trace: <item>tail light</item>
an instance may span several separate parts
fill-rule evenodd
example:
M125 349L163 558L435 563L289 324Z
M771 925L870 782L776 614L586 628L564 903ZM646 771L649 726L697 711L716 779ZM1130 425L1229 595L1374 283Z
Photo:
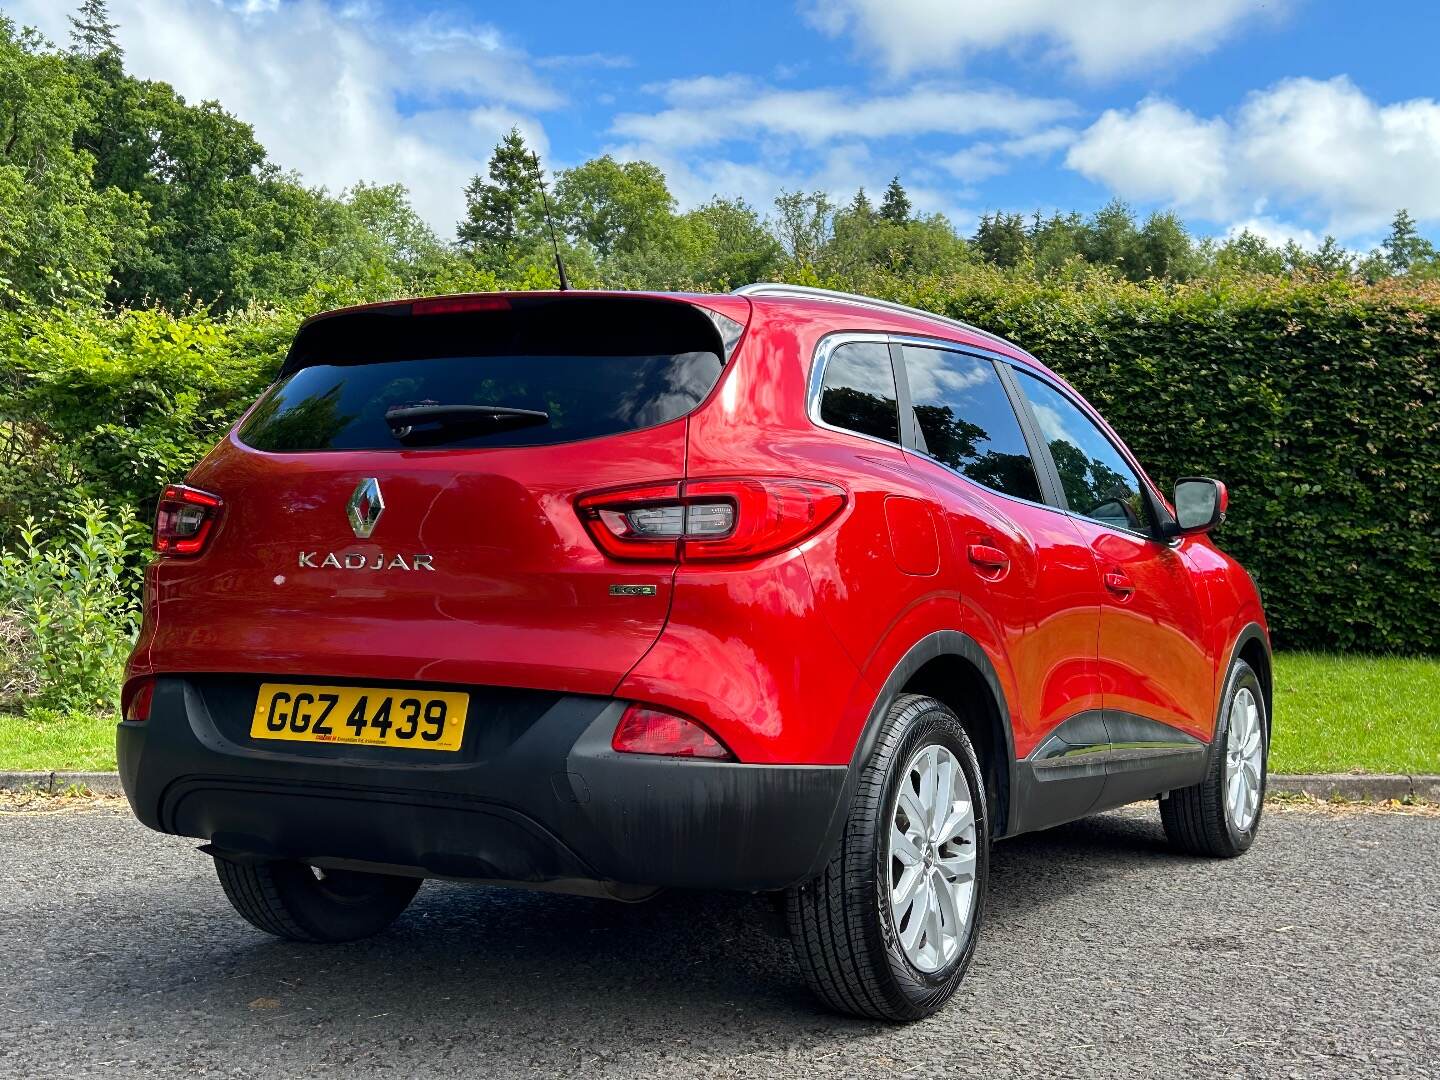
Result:
M753 560L794 546L819 530L839 513L847 499L841 487L819 481L788 478L719 478L617 489L585 495L578 502L579 513L599 547L614 559L700 562Z
M149 720L154 692L154 679L146 677L138 680L125 689L126 700L123 707L122 713L124 720L141 722Z
M202 552L218 518L223 504L218 496L183 485L169 485L163 490L158 503L154 534L154 550L163 554L183 556L194 556Z
M733 760L733 755L719 740L697 722L685 717L632 703L625 711L612 738L612 749L622 753Z

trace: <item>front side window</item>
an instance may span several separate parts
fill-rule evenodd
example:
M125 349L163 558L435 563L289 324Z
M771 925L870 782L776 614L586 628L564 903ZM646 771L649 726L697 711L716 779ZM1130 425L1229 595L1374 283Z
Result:
M1065 496L1071 510L1093 520L1119 528L1142 532L1150 530L1150 515L1139 477L1111 441L1078 406L1049 384L1025 372L1016 371L1053 458Z
M892 442L899 443L899 430L896 385L888 346L882 342L848 342L837 347L825 363L820 400L820 418L825 424Z
M933 348L906 346L902 349L919 437L921 450L988 488L1039 503L1041 496L1035 470L1016 415L992 362L979 357Z

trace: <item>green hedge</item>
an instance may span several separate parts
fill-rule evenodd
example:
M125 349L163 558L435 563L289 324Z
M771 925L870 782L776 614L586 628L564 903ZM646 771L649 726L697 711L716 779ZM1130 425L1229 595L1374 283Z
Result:
M996 270L971 268L952 276L912 279L885 276L828 282L957 316L1010 336L1074 382L1126 438L1160 484L1193 473L1217 476L1231 487L1231 513L1217 541L1245 562L1261 586L1278 643L1291 647L1440 653L1440 424L1436 356L1440 343L1440 291L1261 280L1177 286L1120 284L1093 273L1044 285ZM13 544L24 516L76 505L76 493L149 516L160 483L180 476L273 376L300 312L245 312L219 320L203 314L171 316L155 311L76 310L0 315L0 543Z

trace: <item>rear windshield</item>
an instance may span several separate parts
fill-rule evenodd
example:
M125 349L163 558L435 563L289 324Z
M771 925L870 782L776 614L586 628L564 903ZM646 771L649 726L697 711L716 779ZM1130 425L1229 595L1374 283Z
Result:
M239 439L255 449L273 452L534 446L594 438L657 425L687 414L711 392L721 373L728 329L699 309L675 302L610 297L503 301L502 310L416 316L385 310L332 317L302 330L277 381L238 430Z

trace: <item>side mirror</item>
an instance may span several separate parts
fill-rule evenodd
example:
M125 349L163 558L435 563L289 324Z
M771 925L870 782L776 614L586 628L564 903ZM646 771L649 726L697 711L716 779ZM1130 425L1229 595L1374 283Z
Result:
M1168 531L1170 536L1192 535L1207 532L1219 526L1225 519L1228 503L1228 493L1224 484L1212 479L1200 477L1185 477L1177 480L1174 495L1176 522Z

